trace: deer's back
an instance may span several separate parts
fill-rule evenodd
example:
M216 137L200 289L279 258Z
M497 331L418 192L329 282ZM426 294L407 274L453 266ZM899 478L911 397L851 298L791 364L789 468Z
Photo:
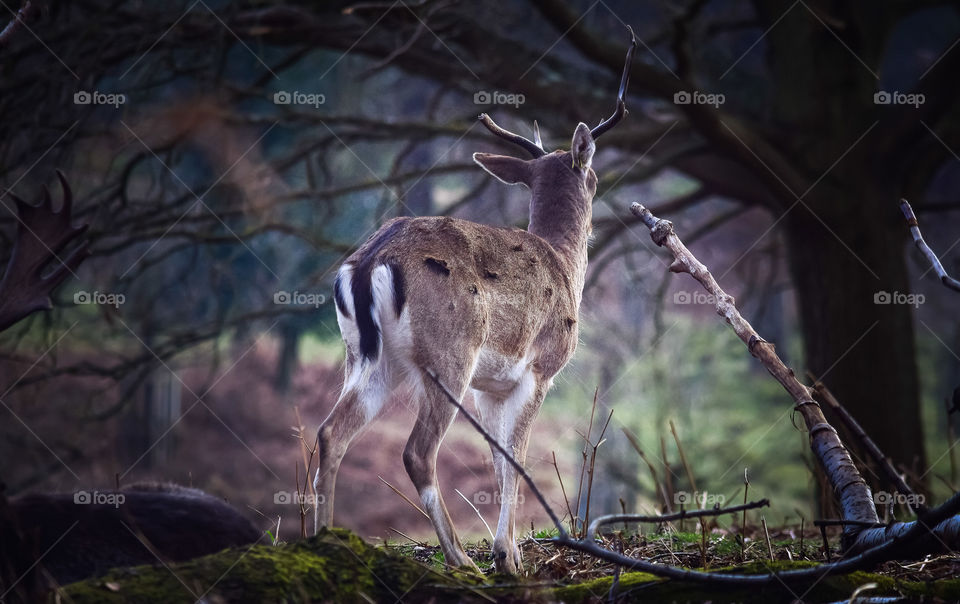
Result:
M359 293L377 266L388 266L392 269L394 310L398 318L405 308L409 314L409 325L415 364L422 366L437 364L432 351L449 349L451 341L465 347L481 346L484 355L517 360L525 358L540 373L552 377L573 354L577 336L577 313L582 285L570 277L571 269L545 240L522 229L495 227L447 217L396 218L386 224L346 261L352 268L353 293Z

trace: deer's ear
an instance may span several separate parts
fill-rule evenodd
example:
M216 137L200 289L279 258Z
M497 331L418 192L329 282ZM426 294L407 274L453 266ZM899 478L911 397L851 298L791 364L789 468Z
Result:
M585 172L591 167L592 160L595 150L595 143L590 130L588 126L581 122L577 127L573 136L570 153L572 157L573 168L579 168Z
M514 157L479 152L473 154L474 161L478 164L486 171L498 179L507 184L525 184L529 186L530 174L530 167L528 162Z

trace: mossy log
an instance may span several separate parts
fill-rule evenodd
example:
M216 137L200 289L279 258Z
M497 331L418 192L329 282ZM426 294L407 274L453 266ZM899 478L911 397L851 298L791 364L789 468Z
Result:
M614 579L610 577L569 584L524 581L502 575L484 578L467 572L441 571L385 549L372 546L346 530L324 530L314 538L278 546L257 545L250 548L234 548L183 563L114 570L105 576L65 586L62 593L75 603L192 602L362 602L366 601L443 602L577 602L606 601ZM831 576L819 582L806 594L788 592L784 586L731 588L720 591L702 584L663 580L645 573L622 573L614 589L619 601L639 601L788 602L801 596L805 602L825 602L848 598L857 587L873 582L879 585L870 595L899 595L917 599L934 597L949 601L960 601L960 579L927 583L898 581L881 575L860 572L842 576ZM809 563L755 563L724 571L749 573L800 567Z

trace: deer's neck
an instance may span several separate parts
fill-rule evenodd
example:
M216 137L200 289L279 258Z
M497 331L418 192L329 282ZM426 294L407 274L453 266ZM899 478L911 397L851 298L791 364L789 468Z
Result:
M588 257L588 241L591 231L592 205L590 199L580 195L558 195L554 192L546 193L533 190L528 231L544 239L553 247L564 262L568 265L572 279L576 286L578 293L582 292Z

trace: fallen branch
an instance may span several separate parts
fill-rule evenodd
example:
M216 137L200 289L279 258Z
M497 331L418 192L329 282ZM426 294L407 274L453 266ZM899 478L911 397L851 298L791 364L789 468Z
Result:
M763 499L758 501L726 508L703 509L690 511L684 510L677 513L661 515L615 514L600 516L590 523L585 539L594 539L600 526L620 522L630 522L653 523L661 524L689 518L714 517L764 507L768 507L770 503L768 499Z
M910 229L913 238L916 245L926 257L943 284L950 289L960 292L960 281L948 275L942 264L937 256L927 244L923 238L920 230L916 216L911 206L907 200L901 198L900 203L900 208Z

